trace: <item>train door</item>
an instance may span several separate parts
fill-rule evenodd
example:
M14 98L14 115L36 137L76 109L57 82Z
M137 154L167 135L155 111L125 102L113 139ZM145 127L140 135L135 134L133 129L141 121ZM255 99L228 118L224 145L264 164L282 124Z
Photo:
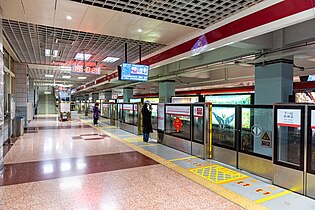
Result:
M274 105L274 140L273 155L274 173L273 180L274 184L298 193L304 194L305 189L304 186L305 176L304 178L305 156L305 114L306 106L302 105L279 105Z

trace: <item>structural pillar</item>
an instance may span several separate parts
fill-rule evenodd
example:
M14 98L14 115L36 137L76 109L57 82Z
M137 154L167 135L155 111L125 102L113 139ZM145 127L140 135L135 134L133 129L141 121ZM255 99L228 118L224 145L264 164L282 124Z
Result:
M25 127L27 127L27 115L28 117L27 111L28 93L29 83L28 72L28 68L26 64L22 64L15 62L16 78L16 87L15 91L16 101L16 116L24 117L25 123Z
M92 93L92 102L95 103L97 99L98 101L99 99L99 93Z
M127 102L127 104L132 97L133 99L133 88L124 88L123 91L123 102Z
M293 60L288 60L282 59L280 60L273 61L263 64L265 65L260 65L256 66L255 73L255 104L272 104L282 102L280 103L285 103L289 101L289 95L293 95L293 77L294 69Z
M174 96L175 96L175 81L173 80L169 80L165 81L161 81L159 84L159 102L162 103L170 103L171 101L171 97Z
M112 99L112 91L105 91L105 98L106 102L109 102L110 99Z

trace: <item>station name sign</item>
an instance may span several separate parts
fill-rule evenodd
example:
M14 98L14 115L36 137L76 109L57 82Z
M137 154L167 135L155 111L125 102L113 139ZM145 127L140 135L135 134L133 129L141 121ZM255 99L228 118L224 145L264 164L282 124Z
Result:
M100 75L100 67L90 67L86 66L84 69L83 66L72 66L71 71L73 73L89 74L93 74Z

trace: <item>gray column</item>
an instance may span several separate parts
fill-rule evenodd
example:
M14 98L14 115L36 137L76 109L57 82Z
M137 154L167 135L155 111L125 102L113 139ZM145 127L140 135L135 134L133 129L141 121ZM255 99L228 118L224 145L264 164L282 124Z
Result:
M110 99L112 99L112 91L105 91L105 98L106 102L109 102Z
M99 100L99 94L97 93L92 93L92 102L94 102L95 104L96 100Z
M133 98L133 88L124 88L123 91L123 102L129 102L130 99Z
M161 81L159 84L159 102L162 103L170 103L171 101L171 97L174 96L175 96L175 81L171 80L166 80L168 81Z
M35 105L35 90L34 81L33 79L29 79L29 83L28 94L28 102L32 103L33 111L33 115L34 117Z
M25 121L25 127L27 127L27 109L28 95L29 79L27 75L28 75L28 68L26 64L20 64L16 62L15 64L16 76L16 90L15 94L16 98L16 116L20 116L24 117Z
M293 62L289 60L280 60L280 62L274 62L270 64L260 66L256 66L255 73L255 104L272 104L280 102L288 102L290 96L293 92L293 75L294 71Z

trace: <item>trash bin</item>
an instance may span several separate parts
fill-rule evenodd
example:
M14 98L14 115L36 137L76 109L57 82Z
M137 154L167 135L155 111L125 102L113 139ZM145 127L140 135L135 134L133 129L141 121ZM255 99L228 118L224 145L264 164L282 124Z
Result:
M18 116L17 116L15 120L15 131L16 137L23 136L24 134L24 126L25 120L24 122L24 117Z

